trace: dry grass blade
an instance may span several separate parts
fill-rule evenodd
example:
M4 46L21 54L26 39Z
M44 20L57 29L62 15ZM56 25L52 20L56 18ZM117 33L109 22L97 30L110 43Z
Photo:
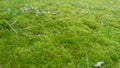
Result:
M4 20L5 23L8 24L11 29L17 34L19 33L14 29L12 25L7 22L9 21Z

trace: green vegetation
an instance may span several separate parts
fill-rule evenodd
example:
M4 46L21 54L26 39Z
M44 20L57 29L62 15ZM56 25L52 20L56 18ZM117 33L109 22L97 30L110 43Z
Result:
M95 1L89 0L0 0L0 68L93 68L93 66L96 62L103 61L104 65L100 68L120 68L120 0L93 0Z

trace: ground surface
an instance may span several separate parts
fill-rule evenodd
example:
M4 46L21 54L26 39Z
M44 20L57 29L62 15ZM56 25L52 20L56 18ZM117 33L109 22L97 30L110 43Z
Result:
M120 0L66 0L0 0L0 68L93 68L93 66L96 62L103 61L104 65L100 68L120 68Z

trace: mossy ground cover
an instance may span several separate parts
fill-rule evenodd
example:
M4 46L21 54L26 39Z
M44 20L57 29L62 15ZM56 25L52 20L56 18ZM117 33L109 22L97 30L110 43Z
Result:
M104 65L100 68L120 68L120 0L93 0L95 1L89 0L0 0L0 68L93 68L93 66L96 62L103 61Z

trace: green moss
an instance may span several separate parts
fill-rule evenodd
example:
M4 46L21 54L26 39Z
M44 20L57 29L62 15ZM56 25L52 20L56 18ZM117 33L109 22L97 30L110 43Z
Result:
M106 63L101 67L106 68L118 68L120 67L119 63L120 53L120 34L119 36L120 30L120 26L119 9L120 3L119 5L120 0L97 0L93 2L94 1L82 0L68 0L70 1L64 0L59 1L55 0L5 0L1 0L0 3L0 68L93 68L93 65L97 62L102 61ZM17 34L12 30L15 30L19 33ZM9 24L9 25L5 22L6 20Z

